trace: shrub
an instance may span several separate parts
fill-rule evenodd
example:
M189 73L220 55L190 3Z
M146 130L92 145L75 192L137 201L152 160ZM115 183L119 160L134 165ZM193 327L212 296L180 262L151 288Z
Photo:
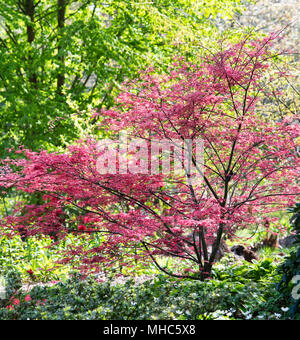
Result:
M229 266L226 279L218 280L219 273L215 273L213 279L205 282L184 280L178 280L162 275L156 277L141 284L137 284L131 279L124 284L109 281L100 283L90 276L84 279L81 274L74 274L69 280L50 286L36 286L29 292L19 292L15 297L19 303L13 304L11 299L6 302L6 306L0 310L0 319L49 319L70 320L74 319L103 320L187 320L210 319L245 319L256 318L275 319L284 317L282 310L286 302L276 290L273 283L274 267L271 263L264 262L260 268L258 263L249 269L244 265L238 266ZM220 264L220 273L225 271Z
M278 290L285 296L289 299L290 307L289 313L291 318L296 319L300 319L300 297L296 299L293 296L292 291L295 287L293 280L293 278L299 276L297 283L300 279L300 204L298 203L293 207L288 210L293 214L290 220L293 230L296 234L296 241L292 244L296 247L294 251L287 257L285 262L278 268L282 275L282 279L278 285Z

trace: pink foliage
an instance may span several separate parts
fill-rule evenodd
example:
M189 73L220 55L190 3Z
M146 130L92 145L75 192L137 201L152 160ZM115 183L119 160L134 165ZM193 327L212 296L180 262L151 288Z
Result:
M95 167L101 154L92 138L73 144L64 154L21 150L25 157L17 160L7 160L3 166L13 169L0 177L0 185L7 188L13 186L27 194L44 193L44 205L20 205L13 216L9 216L2 224L13 230L21 230L26 237L41 232L61 239L69 232L86 235L102 234L102 239L98 246L88 250L74 246L66 248L64 262L70 261L80 254L84 268L99 268L99 263L108 266L118 260L130 265L130 260L144 260L149 259L162 269L156 259L156 255L170 255L189 260L200 268L197 275L175 273L174 276L201 279L208 278L223 236L231 237L237 229L261 222L264 215L277 211L293 204L300 192L297 183L300 165L297 150L300 132L298 117L288 116L281 120L272 120L262 112L256 112L256 105L261 97L264 76L268 70L272 54L271 47L274 35L267 39L252 41L245 41L229 46L213 56L209 56L197 65L189 64L180 58L174 62L167 75L158 75L153 69L141 72L138 80L127 82L115 108L101 111L102 126L109 126L109 130L117 132L126 130L132 138L139 138L149 142L154 135L156 139L180 140L189 139L193 141L200 138L204 144L204 160L202 182L189 184L185 179L161 174L100 174ZM70 207L78 211L77 221L73 221L67 212Z

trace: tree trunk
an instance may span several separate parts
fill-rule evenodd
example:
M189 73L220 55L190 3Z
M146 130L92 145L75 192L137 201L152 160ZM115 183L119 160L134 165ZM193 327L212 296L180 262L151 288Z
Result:
M34 0L26 0L24 6L24 11L26 15L30 18L30 22L28 23L26 28L27 30L27 41L31 46L35 39L34 19L35 11L35 7ZM28 78L30 83L35 87L36 87L37 83L37 73L30 69L31 67L33 57L29 54L28 60L30 65L29 68L29 73Z
M57 93L62 96L62 89L65 83L65 74L64 70L65 64L65 58L63 52L62 53L63 48L62 44L63 34L63 30L65 26L66 3L66 0L57 0L57 4L58 8L57 11L58 33L58 39L57 56L59 63L59 67L57 77Z
M204 278L206 278L210 276L212 267L214 262L216 258L217 253L220 248L221 240L222 242L222 237L224 229L224 225L222 222L219 227L215 241L212 247L212 251L207 262L205 262L204 269Z

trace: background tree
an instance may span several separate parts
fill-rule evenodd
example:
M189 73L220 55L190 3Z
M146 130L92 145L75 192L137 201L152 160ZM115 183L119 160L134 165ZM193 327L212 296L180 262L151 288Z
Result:
M1 151L2 155L7 153L6 148L22 144L34 149L64 146L71 140L78 138L87 128L85 111L110 106L121 82L126 78L132 78L140 68L154 63L166 68L174 52L188 54L193 52L193 42L200 38L211 38L220 22L233 16L235 12L241 9L238 1L208 1L173 1L163 0L151 2L131 1L111 1L37 0L0 0L0 107Z
M270 70L271 73L274 81L265 83L267 89L265 97L259 110L264 114L269 114L271 119L277 119L284 116L286 113L299 114L299 100L300 96L299 89L300 69L299 46L300 41L299 39L300 25L298 12L294 10L298 4L297 0L284 1L282 0L259 0L250 4L247 9L238 17L238 23L243 26L252 27L259 34L269 34L275 31L282 30L282 37L276 41L277 50L286 51L277 58L276 62ZM289 77L279 79L275 74L289 68ZM266 94L270 92L273 94L271 98ZM277 62L281 59L281 63Z

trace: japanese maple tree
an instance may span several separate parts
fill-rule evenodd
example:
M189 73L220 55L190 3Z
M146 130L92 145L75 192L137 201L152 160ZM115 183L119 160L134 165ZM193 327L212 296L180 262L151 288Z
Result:
M138 80L126 82L114 109L99 112L101 125L110 131L112 140L119 132L126 131L128 137L144 142L146 153L151 156L151 142L163 140L178 148L183 152L187 149L185 141L189 141L191 146L188 153L190 162L181 162L183 174L162 172L162 156L157 161L159 171L153 172L151 165L144 167L143 172L136 171L144 160L133 158L139 147L124 155L120 153L120 146L111 151L115 161L114 172L100 172L99 163L105 152L92 137L73 145L64 153L33 152L21 149L17 152L25 154L22 159L15 160L7 159L0 183L4 187L13 187L29 194L39 192L44 194L44 205L20 204L13 215L2 220L3 229L20 232L23 238L39 233L49 234L56 240L62 238L71 231L85 236L87 240L98 238L98 243L88 249L73 245L66 246L63 262L80 259L82 269L101 270L101 266L110 266L117 261L131 266L134 261L151 261L164 272L175 277L202 280L209 276L223 239L232 237L238 228L248 228L269 214L271 220L275 219L272 213L293 204L300 193L297 181L299 174L299 117L291 116L275 121L268 118L267 112L257 112L256 107L263 89L270 62L273 58L272 43L276 35L258 40L245 39L235 44L223 43L219 52L202 58L196 66L180 58L176 59L167 74L157 74L154 69L141 72ZM190 270L184 272L170 271L162 266L160 256L174 256L191 262ZM193 146L202 141L201 157L196 153L200 150ZM185 167L193 166L193 177ZM174 165L174 149L169 162ZM77 211L75 220L70 211Z

